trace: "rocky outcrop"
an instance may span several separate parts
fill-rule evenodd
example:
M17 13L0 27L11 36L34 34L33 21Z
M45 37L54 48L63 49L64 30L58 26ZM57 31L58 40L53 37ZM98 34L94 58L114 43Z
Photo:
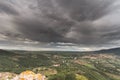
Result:
M1 72L0 75L0 80L9 80L16 76L17 76L17 74L6 72Z
M41 74L35 74L34 72L30 71L25 71L19 74L19 75L12 73L6 72L0 73L0 80L45 80L45 76Z

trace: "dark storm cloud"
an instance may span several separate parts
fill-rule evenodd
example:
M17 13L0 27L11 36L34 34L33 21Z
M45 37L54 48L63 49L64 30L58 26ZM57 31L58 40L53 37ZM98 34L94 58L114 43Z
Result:
M0 13L4 13L9 14L16 15L20 14L14 9L14 7L9 4L0 2Z
M115 1L111 0L68 0L70 1L66 0L38 0L38 4L36 8L38 8L37 14L38 18L42 18L44 19L36 19L36 17L29 18L30 20L25 19L23 20L16 20L18 24L18 29L25 34L25 36L33 40L37 40L41 42L69 42L83 44L89 44L87 45L96 44L101 44L110 41L109 38L111 36L105 36L104 37L105 34L98 33L99 31L99 29L98 29L92 24L94 20L98 19L108 14L112 10L108 8L112 5L112 3ZM105 38L103 39L100 38L103 37ZM41 12L41 14L38 13ZM115 37L114 37L115 39L117 38ZM35 16L34 14L33 16ZM42 14L42 17L41 16Z
M13 2L12 3L8 3L12 5L12 6L7 5L4 3L5 4L0 3L0 11L2 11L5 13L12 14L12 19L13 17L12 23L15 24L15 29L21 33L22 33L22 35L29 39L36 41L48 43L53 42L58 42L73 43L81 45L81 44L86 46L93 45L95 45L94 46L103 44L105 45L110 44L110 42L116 41L120 39L119 34L120 36L120 25L119 27L120 19L120 14L119 16L120 10L119 12L120 6L120 1L118 0L35 0L18 0L9 0ZM16 16L13 16L17 14L20 14Z
M51 41L55 42L60 41L64 41L62 39L62 35L57 32L53 29L49 27L49 25L44 24L37 20L30 20L24 19L26 20L20 20L17 22L16 23L20 26L18 28L21 32L22 30L22 32L26 37L36 41L47 42L53 42Z
M108 12L109 14L109 10L108 7L115 1L113 0L56 0L58 1L60 6L64 8L64 9L69 11L69 15L70 15L72 19L74 19L78 21L89 20L94 20L99 18L107 14Z

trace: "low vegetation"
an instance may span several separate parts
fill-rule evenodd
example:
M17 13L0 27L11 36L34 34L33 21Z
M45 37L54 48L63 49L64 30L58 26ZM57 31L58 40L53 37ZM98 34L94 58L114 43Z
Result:
M51 80L120 80L120 56L115 54L105 54L107 53L101 54L87 53L69 52L38 52L20 51L8 51L0 50L0 71L1 73L8 72L12 74L19 74L24 71L26 70L30 70L34 72L35 73L39 74L39 73L46 76L46 79ZM0 80L2 80L1 78L0 76Z

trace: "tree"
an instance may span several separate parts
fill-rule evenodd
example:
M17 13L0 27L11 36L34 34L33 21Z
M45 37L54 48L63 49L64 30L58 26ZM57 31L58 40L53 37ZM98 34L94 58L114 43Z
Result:
M76 80L76 75L73 73L70 73L66 74L65 80Z
M47 80L65 80L65 75L61 73L57 73L59 74L56 74L48 78L50 79Z

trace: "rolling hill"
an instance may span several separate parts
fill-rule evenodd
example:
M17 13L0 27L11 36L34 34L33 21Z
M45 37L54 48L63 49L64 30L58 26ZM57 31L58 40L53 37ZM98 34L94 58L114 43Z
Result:
M92 52L67 52L49 51L16 51L0 50L0 72L4 72L15 73L17 74L22 72L26 70L30 70L35 72L36 73L41 73L47 76L49 80L60 79L58 78L64 77L63 75L73 74L78 75L85 77L86 80L120 80L120 56L118 55L119 53L120 48L114 48L116 49L111 49L98 51ZM61 74L62 72L62 76Z

